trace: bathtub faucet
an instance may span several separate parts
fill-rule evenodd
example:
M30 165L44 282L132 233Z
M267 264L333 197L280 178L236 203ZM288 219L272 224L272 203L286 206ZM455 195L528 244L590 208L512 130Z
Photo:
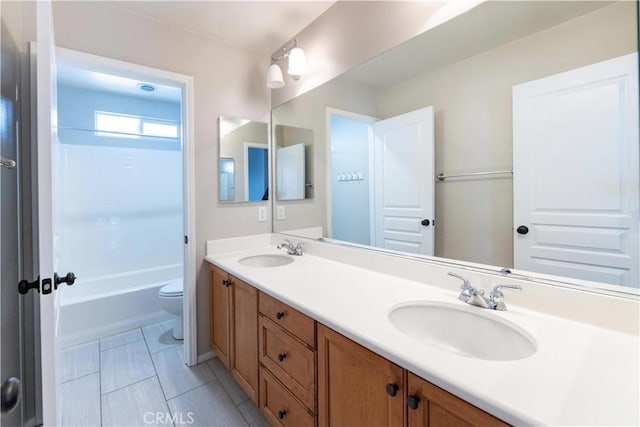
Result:
M299 240L295 246L294 245L289 239L285 239L285 241L277 246L278 249L286 248L289 255L292 255L299 256L303 255L302 248L302 244Z

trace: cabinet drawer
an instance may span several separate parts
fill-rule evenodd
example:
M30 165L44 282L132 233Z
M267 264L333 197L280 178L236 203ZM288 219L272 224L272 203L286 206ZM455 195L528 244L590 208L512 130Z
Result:
M315 348L316 342L315 321L311 318L268 295L260 291L259 300L259 312L306 343Z
M316 409L316 395L315 390L316 380L315 376L316 354L314 350L290 335L281 328L263 316L259 317L259 361L314 413Z
M315 416L288 391L262 366L260 369L260 400L259 405L262 413L272 426L311 427L315 427Z

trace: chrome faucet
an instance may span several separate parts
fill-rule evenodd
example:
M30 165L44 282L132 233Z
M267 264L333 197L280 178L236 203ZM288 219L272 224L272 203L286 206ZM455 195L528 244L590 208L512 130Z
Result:
M520 290L523 288L519 285L496 285L491 291L489 297L489 308L500 311L505 311L507 310L506 306L504 302L504 296L501 289L509 289Z
M493 310L506 311L506 306L504 303L504 295L501 290L507 288L520 290L522 286L516 285L496 285L491 291L488 298L484 296L484 290L480 290L471 285L470 281L464 277L453 272L449 272L448 275L458 278L463 282L460 288L461 291L458 297L459 300L468 304Z
M295 246L289 239L285 239L283 243L277 245L277 249L281 249L283 248L287 249L287 254L290 255L300 256L303 255L302 247L302 243L299 241Z
M484 291L478 289L471 285L470 281L464 277L453 272L449 272L448 275L455 277L463 281L463 282L460 288L461 292L458 297L459 300L468 304L478 306L484 308L489 308L487 299L484 296Z

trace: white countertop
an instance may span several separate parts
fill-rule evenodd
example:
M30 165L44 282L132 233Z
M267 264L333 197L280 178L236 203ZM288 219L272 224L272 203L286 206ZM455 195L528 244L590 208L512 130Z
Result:
M244 266L237 261L252 254L281 253L273 245L254 249L206 256L206 260L214 264L399 365L503 420L514 425L578 425L583 426L640 425L640 342L637 336L625 334L525 309L509 304L509 295L505 297L508 311L502 312L479 309L486 315L497 316L513 323L528 332L537 342L537 352L528 358L512 361L491 361L464 357L417 340L398 331L388 319L388 312L397 304L414 301L436 301L470 306L458 301L456 292L419 282L407 280L306 254L283 266L268 268Z

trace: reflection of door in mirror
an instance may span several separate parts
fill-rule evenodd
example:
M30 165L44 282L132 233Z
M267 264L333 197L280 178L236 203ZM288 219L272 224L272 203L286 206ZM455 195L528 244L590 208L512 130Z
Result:
M276 187L278 200L300 200L305 198L305 150L303 142L289 146L276 149L276 160L277 180Z
M245 143L245 193L246 197L245 201L254 201L267 200L268 196L268 150L266 145L258 143Z
M314 133L313 129L278 124L274 126L274 143L276 151L276 177L275 181L277 200L297 200L312 199L314 195L313 177L314 173L314 159L313 155ZM297 148L289 148L293 146Z
M219 169L220 173L219 180L219 201L233 201L235 198L234 179L235 173L235 163L233 158L220 158L219 163Z
M514 134L513 146L514 164L514 266L519 269L620 285L631 286L640 282L638 236L639 211L638 92L637 54L634 53L518 85L513 88Z
M434 203L433 149L434 145L433 108L428 107L419 110L378 121L371 117L335 110L329 111L329 141L331 156L331 183L330 236L334 239L406 252L433 255L434 239L433 225Z
M375 153L374 157L375 195L375 211L376 219L375 230L376 246L398 251L427 255L434 255L434 230L432 223L434 216L434 130L433 107L427 107L380 121L375 124Z

